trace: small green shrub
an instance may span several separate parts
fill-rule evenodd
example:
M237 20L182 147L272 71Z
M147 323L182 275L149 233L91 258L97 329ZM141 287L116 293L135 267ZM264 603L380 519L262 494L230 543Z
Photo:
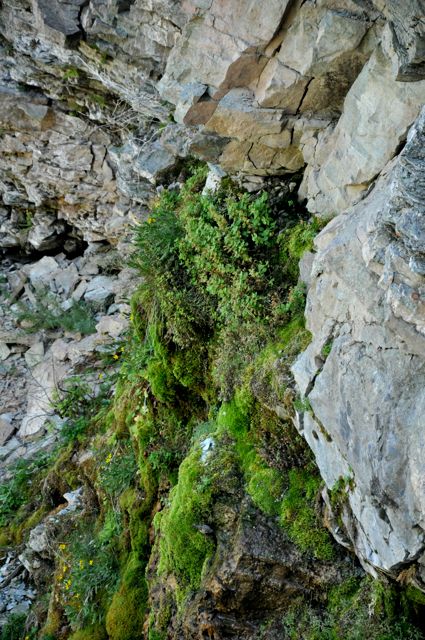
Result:
M61 588L61 597L66 616L74 630L78 630L90 625L97 625L103 622L105 613L104 603L110 599L115 590L119 575L119 567L116 551L112 544L102 544L91 531L85 531L77 534L69 545L61 545L60 554L61 561L57 580Z
M11 479L4 483L0 484L0 527L4 527L21 519L19 509L30 500L32 492L36 489L39 476L48 466L51 459L51 453L43 453L31 459L27 460L19 460L12 471L12 475Z
M283 621L284 637L288 640L343 640L410 640L421 640L424 636L418 629L407 621L401 610L396 607L400 600L394 597L394 590L368 578L361 579L354 577L350 577L330 590L325 608L319 609L314 609L310 602L299 600L295 601L292 608L285 616ZM383 608L377 607L376 589L380 594L378 600L390 601L391 605Z
M65 80L72 80L77 79L80 77L80 73L77 67L69 67L64 71L63 78Z
M67 378L55 394L52 404L55 411L64 421L60 435L64 444L73 443L83 439L90 426L92 421L102 408L106 408L109 404L115 377L112 371L102 380L95 391L93 382L89 383L87 377L77 375Z
M6 623L0 630L0 640L24 640L26 620L27 616L24 614L12 614L8 619Z
M138 467L134 451L130 441L121 442L107 453L101 465L100 476L100 485L105 492L114 500L118 497L135 481Z
M228 180L217 193L202 195L201 190L207 173L204 166L197 168L180 191L164 191L152 207L151 216L136 229L136 249L134 264L146 280L139 294L139 302L148 326L161 325L162 342L188 349L189 368L181 375L179 365L183 356L173 356L178 362L173 374L185 386L189 386L199 374L204 375L208 368L208 360L212 360L213 379L221 390L222 397L230 398L235 388L240 385L242 372L288 319L302 315L305 304L305 286L297 285L299 257L304 250L312 248L312 240L321 224L315 220L310 223L288 219L288 213L273 209L269 204L267 193L254 197L240 191ZM172 402L172 386L168 369L160 355L150 365L150 377L161 400L169 394L167 401ZM207 342L210 346L208 359L205 346Z
M96 319L95 318L95 310L93 306L83 301L75 301L68 310L64 311L61 307L58 298L51 293L44 289L38 289L35 294L37 300L33 305L29 302L19 302L16 316L19 323L25 322L29 325L28 332L37 332L43 329L52 330L61 328L65 331L76 332L87 335L95 332Z

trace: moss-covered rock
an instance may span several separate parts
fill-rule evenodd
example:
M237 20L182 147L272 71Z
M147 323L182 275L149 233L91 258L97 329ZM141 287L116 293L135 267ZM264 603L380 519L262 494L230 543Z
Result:
M69 636L69 640L108 640L108 635L103 625L93 625L77 631L76 631Z

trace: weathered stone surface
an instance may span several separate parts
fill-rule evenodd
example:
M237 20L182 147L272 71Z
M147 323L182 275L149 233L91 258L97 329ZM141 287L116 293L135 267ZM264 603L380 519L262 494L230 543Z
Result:
M28 349L25 353L25 360L29 368L32 368L39 364L43 361L44 355L44 346L43 342L37 342Z
M245 141L258 138L270 134L279 134L282 130L282 114L279 110L264 109L258 108L255 104L253 95L250 91L243 89L232 89L219 103L212 117L207 123L205 127L206 131L213 131L224 137L230 137Z
M32 375L28 390L28 401L25 416L20 427L18 435L23 439L35 436L41 432L45 427L46 423L53 414L52 403L54 394L62 380L68 372L67 368L50 358L44 360L33 368Z
M89 283L84 294L84 299L89 302L100 304L104 303L114 295L115 289L115 285L113 280L106 276L96 276Z
M5 342L0 342L0 361L2 361L6 360L9 356L11 352Z
M401 83L394 78L390 59L389 61L378 48L353 85L344 103L344 111L334 131L317 146L314 162L307 170L301 190L302 195L308 196L308 206L311 211L329 215L337 213L364 196L366 189L393 156L406 136L408 129L417 116L425 99L425 82Z
M65 36L74 36L80 33L79 17L81 8L86 2L86 0L34 0L33 4L35 16L39 19L39 23Z
M397 79L403 81L417 81L425 78L425 26L419 16L423 16L423 4L421 0L404 0L402 4L396 0L373 0L374 4L389 21L391 28L391 41L397 56Z
M6 443L11 437L15 431L15 427L14 427L9 419L3 415L0 418L0 447L3 447Z
M109 316L103 316L99 321L96 326L96 330L101 334L107 334L112 337L117 339L128 327L128 321L124 318Z
M348 51L354 51L360 44L368 28L368 24L362 19L362 10L353 2L333 2L334 7L329 7L329 3L322 0L317 3L310 1L304 3L293 22L285 33L277 58L284 66L297 72L303 76L317 76L326 71L332 62Z
M330 489L342 478L351 479L347 505L343 512L343 521L356 553L371 570L380 569L396 577L401 570L414 564L424 551L425 529L423 426L425 411L425 276L411 267L423 259L425 244L419 240L423 230L425 109L408 136L408 142L398 159L390 165L369 196L346 213L333 220L318 237L307 306L307 323L315 338L293 368L301 393L309 399L313 413L301 415L299 427L313 450L326 483ZM332 346L329 355L323 355L325 344ZM416 579L425 587L418 572Z
M256 92L256 97L259 103L263 107L283 108L284 113L292 114L296 114L300 106L306 90L309 80L293 69L286 66L275 56L268 63L260 77Z
M57 272L59 265L53 257L45 256L36 263L30 266L26 271L28 271L28 276L31 283L35 287L46 286L52 281L53 275Z
M243 69L252 68L253 59L249 56L243 61L243 54L248 52L249 47L265 47L278 30L288 4L288 0L273 0L268 3L267 12L254 0L231 1L230 5L222 0L213 0L204 16L189 22L168 59L165 75L159 84L160 93L168 100L176 104L180 103L179 109L185 100L180 86L195 82L218 88L222 85L228 87L246 86L246 82L241 83L241 79L246 80L245 74L237 63L241 57ZM233 75L238 79L230 83L228 78ZM238 68L235 74L235 64Z

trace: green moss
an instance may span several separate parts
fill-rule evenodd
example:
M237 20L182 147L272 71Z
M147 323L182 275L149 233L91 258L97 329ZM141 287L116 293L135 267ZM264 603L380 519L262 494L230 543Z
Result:
M281 473L274 469L265 467L262 465L257 470L251 466L249 470L250 478L247 487L247 489L254 503L268 515L278 515L284 487L284 479Z
M74 67L69 67L64 71L63 78L65 80L67 80L78 79L80 75L78 68Z
M25 537L29 532L32 529L38 525L47 513L48 513L49 509L46 505L42 505L33 512L24 520L22 522L12 523L9 528L10 536L13 540L15 544L21 544Z
M113 597L106 616L106 627L110 640L134 640L135 638L142 637L143 627L148 595L148 590L145 577L145 563L139 559L137 553L133 552L130 556L118 590Z
M108 636L105 629L103 625L96 625L92 626L86 627L85 628L74 632L69 638L69 640L108 640Z
M362 579L352 576L330 589L325 607L315 608L308 600L297 599L283 620L284 637L288 640L341 640L409 640L419 640L423 638L422 633L405 619L400 608L400 601L394 589L369 578Z
M407 585L404 595L408 603L410 603L415 607L425 607L425 594L421 591L412 585Z
M316 509L316 501L322 485L322 480L319 476L306 469L291 469L288 475L289 485L282 502L281 513L281 522L294 542L304 551L310 553L319 559L330 560L333 556L333 547L329 533L323 527Z
M6 527L5 527L0 529L0 548L3 547L9 546L11 542L10 533L8 528Z
M212 495L212 483L208 473L207 465L202 463L200 456L200 447L196 446L180 466L177 486L171 491L169 508L158 514L155 519L156 525L160 530L160 559L158 571L160 575L172 573L177 577L180 589L184 592L188 590L196 590L200 584L202 572L206 561L212 554L214 547L212 540L197 529L196 525L207 524L211 519Z

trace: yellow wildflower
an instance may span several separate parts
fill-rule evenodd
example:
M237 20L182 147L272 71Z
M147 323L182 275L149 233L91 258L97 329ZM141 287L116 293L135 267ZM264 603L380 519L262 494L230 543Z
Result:
M94 562L91 558L91 560L89 560L89 564L91 567L94 563Z
M119 359L119 355L118 354L114 354L113 357L114 360L118 360Z
M63 543L59 545L59 549L64 550L66 549L66 544L63 544Z

